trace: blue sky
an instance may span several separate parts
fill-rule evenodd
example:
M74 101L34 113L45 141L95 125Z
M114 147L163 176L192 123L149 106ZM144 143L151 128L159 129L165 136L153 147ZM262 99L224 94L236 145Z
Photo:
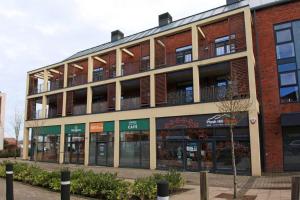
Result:
M25 100L26 72L31 70L58 62L78 51L82 50L110 41L110 32L119 28L126 36L158 25L158 15L168 11L175 20L213 8L220 6L225 4L226 0L195 0L191 1L167 0L111 0L107 1L97 0L28 0L24 1L20 0L0 0L0 91L7 93L5 137L12 137L14 134L10 122L15 110L24 111Z

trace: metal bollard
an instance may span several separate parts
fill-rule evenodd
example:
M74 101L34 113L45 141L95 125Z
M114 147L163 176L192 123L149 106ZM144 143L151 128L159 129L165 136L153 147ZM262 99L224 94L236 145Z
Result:
M300 177L292 177L292 184L291 195L291 199L294 200L299 200L300 198Z
M206 171L202 171L204 172L200 172L200 199L203 200L208 200L209 198L208 183L207 174L208 172Z
M12 200L14 199L13 188L13 165L12 163L8 163L7 165L6 163L6 200Z
M61 171L61 200L70 200L70 171Z
M157 183L157 200L169 200L169 185L167 181L161 181Z

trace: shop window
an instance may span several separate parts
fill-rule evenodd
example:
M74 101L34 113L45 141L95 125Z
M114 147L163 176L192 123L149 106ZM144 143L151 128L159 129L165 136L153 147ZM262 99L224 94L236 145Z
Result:
M189 46L178 48L176 50L176 64L181 64L189 62L193 61L192 60L192 47L190 44Z
M284 170L289 171L297 171L299 170L300 162L300 127L284 127L282 133L283 131L284 151Z

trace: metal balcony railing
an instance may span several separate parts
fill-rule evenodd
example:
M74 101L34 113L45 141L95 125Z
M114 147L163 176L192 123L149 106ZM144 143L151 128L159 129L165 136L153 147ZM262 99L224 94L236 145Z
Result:
M223 46L219 44L214 43L209 43L205 41L202 41L199 46L199 60L202 60L220 56L226 55L234 53L241 52L246 50L246 44L245 37L239 37L241 38L232 39L228 40Z
M41 93L44 91L44 84L42 83L40 84L39 84L36 86L30 89L29 92L30 95Z
M226 90L228 89L224 86L220 87L215 86L211 86L209 87L204 87L200 89L201 97L201 102L214 102L219 101L223 99L225 99L226 95Z
M178 91L168 92L167 97L167 105L179 105L193 103L193 92L191 91L180 90Z
M39 119L43 118L42 114L42 110L32 110L31 113L30 119Z
M132 62L128 62L123 64L122 67L122 76L134 74L147 71L150 70L150 60L139 60L141 61Z
M116 76L116 72L114 71L105 70L101 71L94 71L93 74L93 79L94 83L96 81L106 80L110 78L114 78Z
M188 63L192 62L192 53L184 55L185 56L179 55L175 52L173 53L169 53L164 55L160 55L160 56L156 58L155 63L156 68L161 68L169 66L178 65L186 63Z
M60 89L63 88L64 84L64 80L62 79L58 79L56 80L50 81L49 88L48 87L49 91Z
M104 101L102 102L96 102L92 104L92 113L98 113L107 112L108 110L108 102Z
M68 86L74 86L83 84L87 83L87 74L81 74L77 75L73 75L68 77Z
M125 98L121 100L121 110L128 110L141 108L140 99L140 97L135 97L131 98Z

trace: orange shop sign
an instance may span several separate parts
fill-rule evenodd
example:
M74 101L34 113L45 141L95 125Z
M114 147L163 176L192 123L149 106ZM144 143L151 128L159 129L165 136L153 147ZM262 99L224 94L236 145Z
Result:
M103 123L101 122L97 122L95 123L90 123L90 133L96 133L103 132Z

